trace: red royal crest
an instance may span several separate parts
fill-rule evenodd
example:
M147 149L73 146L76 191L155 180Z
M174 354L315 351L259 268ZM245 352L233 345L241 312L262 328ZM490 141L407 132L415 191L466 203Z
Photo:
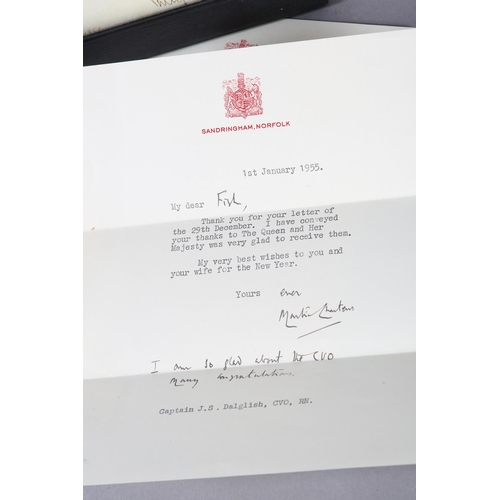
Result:
M243 39L239 42L227 42L224 49L228 50L238 48L242 48L249 47L258 46L258 44L251 44L246 41L246 40Z
M243 73L237 73L237 80L227 80L222 83L225 90L224 101L226 112L226 117L241 117L245 118L252 115L260 115L263 113L262 102L262 95L260 89L260 80L258 77L254 78L245 78Z

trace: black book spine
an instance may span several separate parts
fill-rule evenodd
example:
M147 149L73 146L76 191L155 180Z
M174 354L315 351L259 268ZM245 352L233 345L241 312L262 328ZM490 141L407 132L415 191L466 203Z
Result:
M193 4L86 36L83 40L83 62L84 66L144 59L234 32L281 19L293 17L307 11L322 7L327 4L329 0L205 0L201 3Z

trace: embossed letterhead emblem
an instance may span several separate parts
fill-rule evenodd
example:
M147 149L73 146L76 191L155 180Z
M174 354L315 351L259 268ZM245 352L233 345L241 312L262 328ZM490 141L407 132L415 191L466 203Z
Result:
M254 78L245 78L243 73L237 73L237 80L224 80L223 87L226 91L224 97L224 103L226 111L226 117L241 117L245 118L252 115L260 115L263 113L262 102L262 95L260 89L260 80L258 77Z

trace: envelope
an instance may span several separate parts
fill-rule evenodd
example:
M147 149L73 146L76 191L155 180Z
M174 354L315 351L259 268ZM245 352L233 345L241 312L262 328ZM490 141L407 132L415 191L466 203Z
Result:
M414 464L415 254L415 181L414 30L408 29L204 53L84 68L84 480L87 485L124 483Z

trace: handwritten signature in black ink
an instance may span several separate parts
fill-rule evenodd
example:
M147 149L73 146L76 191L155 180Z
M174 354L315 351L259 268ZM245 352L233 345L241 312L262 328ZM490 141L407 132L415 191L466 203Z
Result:
M279 322L284 321L285 327L288 328L297 328L298 324L293 324L301 320L311 318L318 318L322 320L331 320L334 314L355 311L353 306L348 307L343 304L341 299L337 306L333 308L326 303L314 311L309 305L301 308L300 312L294 312L282 309L279 318ZM312 334L329 327L339 324L342 321L337 321L300 336L297 338L301 338Z

